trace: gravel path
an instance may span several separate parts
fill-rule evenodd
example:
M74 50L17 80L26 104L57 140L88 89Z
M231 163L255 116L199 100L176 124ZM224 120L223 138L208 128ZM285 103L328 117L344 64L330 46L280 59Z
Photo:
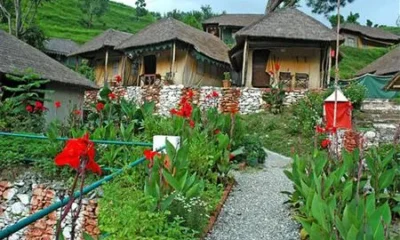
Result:
M290 182L283 173L284 168L287 167L291 160L278 154L268 151L268 157L266 161L265 166L262 170L249 172L235 172L235 178L238 184L233 189L221 212L212 232L206 239L211 240L284 240L299 239L299 227L291 218L288 206L283 204L287 200L287 196L281 193L281 191L292 191L292 186Z

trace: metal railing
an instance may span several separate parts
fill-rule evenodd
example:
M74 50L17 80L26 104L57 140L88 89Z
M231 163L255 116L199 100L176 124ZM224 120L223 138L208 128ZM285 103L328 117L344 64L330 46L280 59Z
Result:
M3 239L20 230L26 227L36 221L44 217L62 207L66 205L70 199L70 197L65 197L62 201L58 201L47 207L35 213L20 220L14 224L5 228L0 231L0 239ZM141 157L133 162L123 169L118 169L113 173L89 185L84 187L82 193L84 195L90 192L99 187L105 183L110 181L117 176L121 174L126 170L134 167L144 162L146 157ZM93 140L93 142L101 143L106 144L131 145L142 146L152 146L152 143L130 142L132 144L123 144L127 142L100 140ZM23 137L37 139L47 139L47 137L39 135L17 134L10 133L0 132L0 135L7 136L19 137ZM78 198L82 195L80 191L76 191L73 196L74 198ZM156 150L157 152L161 151L165 149L165 146ZM63 141L68 140L68 138L57 138Z

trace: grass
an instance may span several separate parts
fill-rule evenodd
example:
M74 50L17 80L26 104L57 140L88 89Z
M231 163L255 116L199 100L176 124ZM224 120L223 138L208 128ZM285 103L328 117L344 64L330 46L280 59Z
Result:
M339 49L341 50L342 58L341 62L339 63L340 75L340 79L346 79L353 78L357 72L366 66L382 56L389 52L391 50L388 48L380 48L362 49L350 47L343 46ZM334 76L334 72L333 74L332 76Z
M386 26L384 27L380 27L383 29L387 31L400 36L400 27Z
M135 33L147 26L155 21L154 17L150 15L145 16L137 20L135 16L135 9L129 6L120 3L110 2L109 10L105 15L100 18L95 18L94 23L91 29L88 29L82 22L83 15L79 7L79 0L57 0L42 4L44 5L39 8L36 21L47 37L52 38L64 38L73 40L79 43L83 43L91 39L105 30L111 28L132 33ZM7 29L7 24L0 24L1 29Z

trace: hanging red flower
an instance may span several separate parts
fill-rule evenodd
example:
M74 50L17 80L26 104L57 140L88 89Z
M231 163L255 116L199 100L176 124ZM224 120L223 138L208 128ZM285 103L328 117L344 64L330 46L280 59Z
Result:
M108 94L108 97L111 101L112 100L116 99L116 94L112 92Z
M56 108L60 108L61 106L61 102L59 101L57 101L54 103L55 107Z
M121 83L122 79L123 78L119 75L117 75L113 78L115 78L115 80L117 83Z
M149 162L148 167L151 168L153 167L154 163L154 157L157 156L162 156L158 152L147 149L146 151L145 149L143 153L145 157Z
M73 114L76 115L81 115L82 114L81 110L75 109L77 110L73 110Z
M274 68L275 66L275 71L278 72L279 72L280 68L281 67L279 63L275 63L275 64Z
M321 142L321 146L324 150L325 149L330 145L331 141L329 139L325 139Z
M78 170L80 166L82 158L87 158L87 162L85 168L86 169L91 171L94 173L101 175L101 169L99 165L94 160L95 156L95 152L94 143L89 140L89 135L87 132L82 138L72 139L67 141L66 145L61 153L58 154L55 159L55 165L60 166L68 165L76 170Z
M99 102L96 104L96 110L99 112L103 110L105 106L103 103Z
M325 131L325 129L317 125L316 128L317 133L324 133Z
M33 111L33 107L31 105L27 105L26 108L25 108L27 112L32 113Z
M192 120L190 120L189 123L190 127L193 128L195 127L195 122Z

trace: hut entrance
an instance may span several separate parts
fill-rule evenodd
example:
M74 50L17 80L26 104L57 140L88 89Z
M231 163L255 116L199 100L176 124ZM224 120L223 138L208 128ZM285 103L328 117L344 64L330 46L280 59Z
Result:
M144 56L144 65L145 75L152 74L156 74L156 56L154 55L147 55L149 56Z
M252 86L255 87L268 87L270 83L270 76L266 71L266 64L269 57L270 52L267 50L256 50L253 52L253 56L252 73L253 71L252 78Z

